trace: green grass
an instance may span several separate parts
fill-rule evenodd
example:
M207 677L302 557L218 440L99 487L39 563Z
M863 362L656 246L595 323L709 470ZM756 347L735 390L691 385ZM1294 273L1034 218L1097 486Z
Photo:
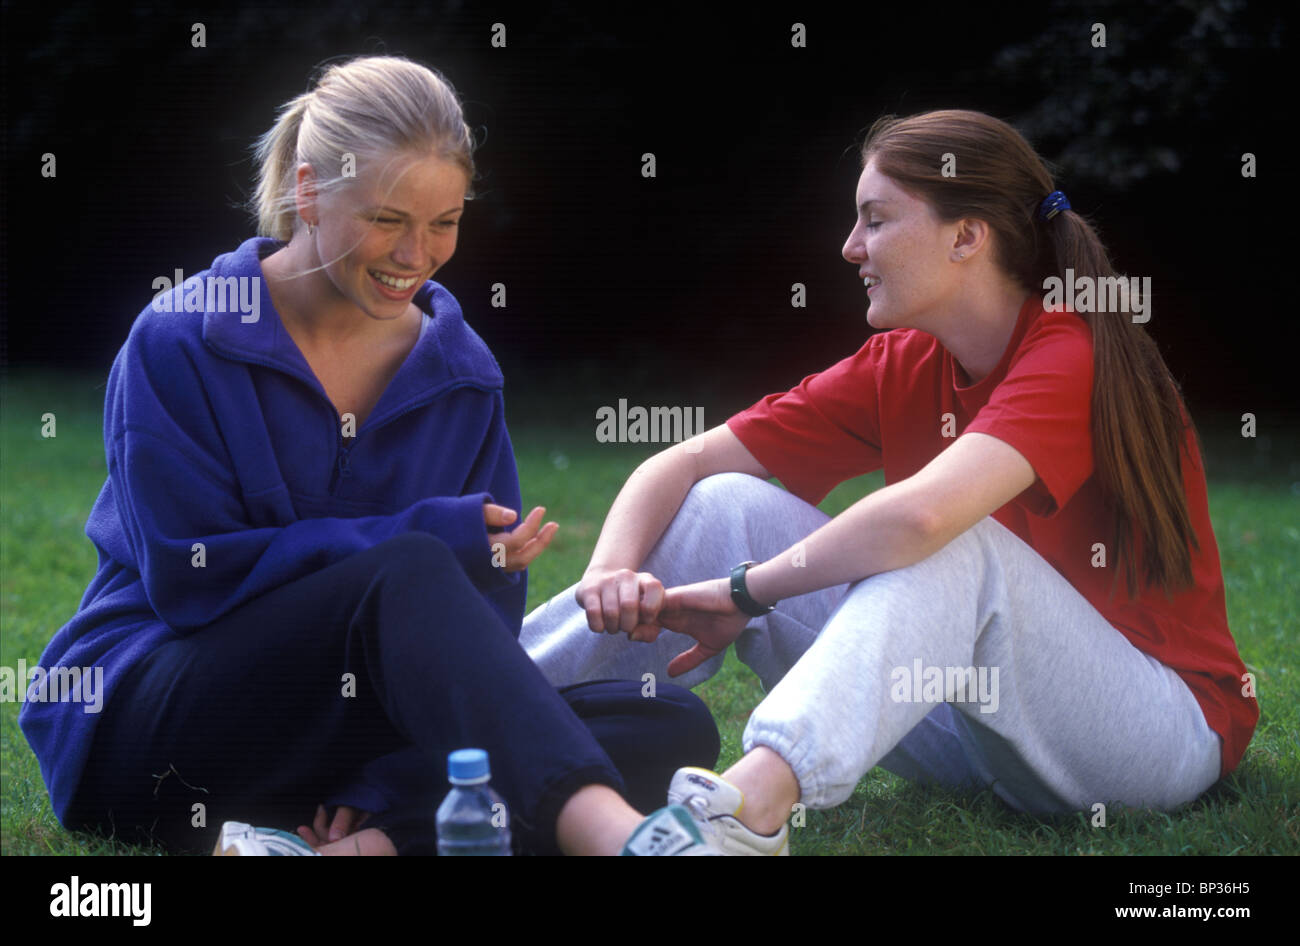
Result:
M1300 678L1295 657L1294 571L1300 564L1300 466L1282 447L1289 438L1275 437L1266 444L1234 437L1231 419L1201 425L1209 460L1211 509L1224 567L1230 621L1246 664L1257 674L1263 718L1242 766L1198 801L1173 814L1109 809L1105 829L1091 827L1083 815L1043 820L1012 813L988 792L968 796L918 787L877 769L864 778L848 801L832 811L806 811L806 824L793 832L795 855L892 853L997 854L1300 854ZM0 395L0 665L36 662L48 638L74 613L95 567L95 552L83 533L86 516L103 482L102 376L12 372ZM530 608L570 585L584 568L607 510L628 473L651 451L643 445L597 445L591 431L550 428L511 417L526 507L543 503L562 530L531 571ZM149 854L158 852L60 828L52 814L37 764L17 725L17 703L0 703L0 854ZM722 769L739 757L744 720L762 695L756 678L730 654L722 672L697 690L713 711L723 735ZM821 506L832 515L881 483L875 475L841 485ZM57 437L41 438L41 416L56 414Z

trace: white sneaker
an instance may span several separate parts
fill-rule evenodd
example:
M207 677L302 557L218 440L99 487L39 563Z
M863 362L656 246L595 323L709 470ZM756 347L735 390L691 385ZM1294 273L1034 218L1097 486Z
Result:
M213 852L214 855L235 856L322 856L302 839L285 831L268 828L257 828L247 824L235 822L225 822L222 826L221 833Z
M668 799L670 805L680 805L687 809L713 845L728 855L757 856L789 856L789 827L785 823L775 835L760 835L747 827L737 818L744 804L744 796L740 790L713 772L702 768L684 767L676 772L670 785Z
M670 805L651 814L637 828L627 842L622 852L622 856L720 856L722 852L713 847L701 833L689 811L679 805Z

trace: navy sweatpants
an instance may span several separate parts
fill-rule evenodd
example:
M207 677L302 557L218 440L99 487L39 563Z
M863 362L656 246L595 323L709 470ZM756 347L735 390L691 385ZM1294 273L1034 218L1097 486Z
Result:
M434 811L446 790L445 761L448 751L472 745L489 751L493 786L506 801L518 850L555 853L555 821L564 802L583 784L611 785L643 812L663 805L670 776L680 765L714 766L719 749L718 731L706 706L689 691L660 682L653 697L642 696L642 681L590 683L558 691L551 687L492 608L483 600L445 544L428 534L408 532L255 599L199 631L158 648L123 680L101 714L89 759L65 826L110 829L126 841L150 837L175 850L210 851L222 821L232 820L290 829L311 822L316 809L372 760L400 751L428 776L388 789L400 799L366 823L388 832L401 854L435 852Z

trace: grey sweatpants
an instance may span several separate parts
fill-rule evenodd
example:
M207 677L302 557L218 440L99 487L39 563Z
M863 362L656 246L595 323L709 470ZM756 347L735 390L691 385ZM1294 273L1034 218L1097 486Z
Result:
M859 780L875 765L917 781L991 790L1015 808L1036 813L1091 809L1098 802L1168 810L1195 798L1219 778L1221 744L1186 685L1170 668L1136 650L1057 571L1003 525L988 517L921 563L783 601L771 615L753 619L736 643L737 655L759 676L767 695L751 715L743 737L744 750L766 745L786 759L799 780L804 805L827 808L847 800ZM735 563L777 556L829 520L822 512L768 482L743 474L720 474L698 482L642 567L670 586L726 576ZM694 640L665 630L654 643L630 643L624 634L593 634L570 588L526 616L521 643L555 687L600 678L666 679L666 664ZM673 682L692 687L718 672L721 654Z

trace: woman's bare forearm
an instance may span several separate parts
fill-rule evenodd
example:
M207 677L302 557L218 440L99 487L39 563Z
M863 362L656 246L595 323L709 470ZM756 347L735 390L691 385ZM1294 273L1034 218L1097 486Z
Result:
M1035 480L1033 468L1018 451L993 437L978 432L964 435L913 476L871 493L782 554L750 569L745 579L751 597L764 604L903 567L926 558L1027 489Z
M724 424L653 456L640 465L624 485L607 516L589 564L574 594L578 604L586 611L590 628L595 631L632 633L641 625L655 620L663 600L664 588L657 576L638 571L677 514L695 483L715 473L734 472L766 477L767 472Z
M683 443L648 458L636 469L623 486L608 513L586 572L626 568L636 571L670 524L696 480L696 468L691 456L685 452Z
M735 472L766 478L770 475L726 425L722 424L650 457L629 478L610 509L587 570L638 569L668 527L696 482L716 473Z
M850 582L905 566L925 558L939 547L918 506L906 493L906 484L897 484L873 492L782 553L750 569L746 576L747 590L756 601L765 604Z

